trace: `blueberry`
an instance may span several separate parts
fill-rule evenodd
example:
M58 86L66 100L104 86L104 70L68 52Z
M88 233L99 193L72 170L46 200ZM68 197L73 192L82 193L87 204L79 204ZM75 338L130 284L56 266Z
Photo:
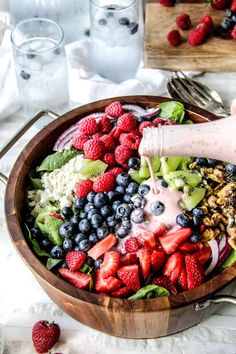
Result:
M95 269L101 268L100 267L100 266L103 261L103 259L99 258L98 259L94 261L94 265Z
M123 201L127 203L130 203L131 201L131 195L129 194L125 194L123 198Z
M31 75L26 72L23 70L20 72L20 77L21 75L22 79L27 80L29 80L31 76Z
M234 14L233 11L232 11L229 9L227 9L225 15L227 16L225 17L231 18L233 15Z
M54 246L51 250L50 254L52 258L56 259L60 259L64 257L64 252L61 246L56 246L58 245Z
M136 23L130 23L128 27L130 28L130 32L132 36L134 34L137 33L139 25Z
M176 221L176 222L179 226L184 227L189 227L191 223L190 218L185 214L179 214L178 216L177 214Z
M107 24L107 20L104 18L98 20L99 25L104 26Z
M87 217L87 213L85 212L81 212L79 216L80 218L80 220L88 218Z
M52 247L52 245L50 241L46 238L45 238L41 240L40 245L42 249L46 251L50 251L50 250Z
M207 159L203 157L197 157L195 161L196 161L197 165L202 166L208 166Z
M88 256L87 257L85 263L90 267L94 267L94 259L92 257Z
M215 167L217 165L218 161L214 159L208 158L207 157L207 162L209 167Z
M79 245L79 249L82 251L87 252L91 247L91 242L89 240L85 239L84 239L80 241Z
M55 53L53 54L60 55L61 53L61 49L59 47L57 48L53 51Z
M79 210L83 210L84 207L87 202L86 198L82 197L78 198L75 199L75 203L74 205L75 209Z
M83 233L78 233L77 235L76 233L75 239L74 239L77 245L78 244L79 244L81 240L87 239L87 236Z
M87 29L84 31L84 35L88 37L90 36L90 31L91 30Z
M107 11L106 18L108 18L108 19L113 17L115 15L113 13L109 11L108 13Z
M117 222L117 221L114 215L113 215L109 217L108 216L106 223L107 221L107 225L111 228L114 228L116 226Z
M80 248L77 244L74 248L75 251L80 251Z
M62 246L64 250L65 251L67 252L72 250L74 246L74 244L72 240L70 239L66 239L63 241L63 245Z
M72 208L65 206L63 207L62 207L61 211L62 215L66 218L70 218L73 214Z
M202 217L196 216L194 214L192 221L193 221L193 225L197 227L200 226L200 225L202 221Z
M150 187L148 185L144 184L143 184L139 186L138 190L138 194L142 197L143 197L150 191Z
M34 224L35 220L35 219L31 214L27 214L26 216L26 220L27 224L32 225Z
M38 241L40 241L41 240L43 236L42 233L39 228L33 227L35 228L33 228L30 230L31 234L31 236L37 240Z
M71 223L72 222L66 222L64 223L60 226L59 231L60 235L64 238L69 238L73 236L73 235L76 231L76 225Z
M200 241L201 237L201 235L197 233L193 234L192 234L190 238L190 240L192 243L196 243L196 242Z
M121 201L119 200L117 200L113 202L112 207L112 208L115 213L118 207L121 203Z
M118 22L119 22L120 25L124 26L128 26L130 22L128 18L127 17L124 17L120 18Z
M123 238L127 236L129 232L129 229L125 227L119 227L116 232L116 234L119 238Z
M119 205L116 211L117 216L121 218L126 218L130 215L131 211L132 211L130 206L126 203L123 203Z
M226 30L230 30L234 25L234 23L233 19L228 18L224 18L222 22L221 23L221 27Z
M27 53L26 56L28 59L34 59L36 56L36 54L32 53Z
M97 243L99 240L99 239L95 233L91 233L89 236L89 241L93 244Z
M164 211L165 210L165 206L161 201L157 200L156 201L151 203L150 208L151 212L155 215L157 216L161 215Z
M139 170L140 166L140 158L136 157L131 157L128 161L128 167L135 170Z
M135 223L140 223L144 221L145 219L145 213L143 209L142 208L138 208L134 210L133 210L130 217L131 217L131 221Z
M90 209L87 214L87 219L90 220L91 220L92 216L96 214L99 214L99 211L96 209Z
M93 203L94 201L94 197L95 199L96 193L92 191L88 193L87 198L88 202L89 202Z
M92 215L91 219L91 223L92 227L97 228L101 227L103 223L103 219L101 215L97 214L93 214L95 215Z
M231 176L232 175L236 174L236 165L229 163L227 165L226 163L225 169L226 173Z
M118 191L114 190L116 191L109 191L108 194L107 193L110 203L114 203L113 202L121 199L121 195Z
M204 214L202 210L198 208L194 208L192 211L192 213L195 217L196 216L200 218L203 218L205 214Z
M133 204L135 208L143 208L145 204L145 200L138 195L137 195L133 201Z
M139 185L135 182L131 182L126 189L126 193L132 195L133 195L138 191Z
M109 233L109 231L107 227L101 227L97 229L97 235L100 240L106 237Z
M98 193L97 193L94 199L94 203L96 207L101 207L107 204L108 204L109 199L107 195L108 194L102 193L104 192L100 192Z
M117 192L122 195L126 194L125 193L125 187L121 186L117 186L115 190Z
M107 205L106 205L102 207L100 211L101 215L104 219L106 219L110 216L113 215L113 210L111 206Z
M131 223L129 219L123 219L121 225L126 228L130 230L131 228Z
M82 219L79 224L79 230L83 233L88 233L90 231L91 227L91 226L88 220L86 219Z
M71 218L70 222L73 224L78 225L81 219L79 215L75 215Z
M162 179L159 181L161 186L167 188L168 187L168 183L164 180Z
M125 173L123 173L119 174L116 178L116 183L121 186L126 187L128 187L129 183L131 178L129 174Z
M94 209L95 207L93 203L88 202L85 206L84 209L85 212L88 213L90 209Z

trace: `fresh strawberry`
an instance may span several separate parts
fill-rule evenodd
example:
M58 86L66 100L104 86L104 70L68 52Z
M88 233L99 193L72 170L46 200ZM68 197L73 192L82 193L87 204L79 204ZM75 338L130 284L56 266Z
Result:
M194 255L198 260L202 267L203 266L204 266L211 257L212 256L212 252L210 247L208 246L203 249L195 253Z
M169 43L171 46L176 47L180 45L181 43L181 36L179 31L177 30L171 30L167 35L167 39Z
M203 16L200 20L199 23L205 23L208 27L209 28L208 33L211 33L213 31L214 27L214 25L212 17L208 15Z
M114 167L116 164L115 156L114 153L110 152L107 153L103 156L102 161L106 163L109 167Z
M183 30L188 30L191 26L191 20L189 15L185 13L183 13L179 15L176 18L176 23L179 28Z
M58 271L65 279L76 287L82 289L87 289L89 286L91 278L90 277L88 274L79 272L77 271L73 271L69 269L65 268L60 268Z
M137 228L135 234L140 245L145 248L148 249L153 250L156 248L156 244L154 235L155 234L150 231L144 229L140 227L141 228Z
M205 42L207 35L207 33L201 29L199 28L195 28L189 32L188 38L188 42L193 46L197 46Z
M145 280L147 279L150 273L151 263L151 251L143 248L144 249L140 249L137 253L138 258L139 258L140 266L142 273L144 281Z
M201 234L206 230L206 227L203 223L202 226L201 224L199 230Z
M216 9L219 10L224 10L228 8L230 1L228 0L212 0L211 2L211 6Z
M115 235L113 234L109 234L109 235L105 237L105 238L98 242L88 251L88 255L94 259L95 260L99 258L101 256L112 247L116 244L117 240Z
M177 283L178 288L182 291L188 290L187 279L187 275L185 267L185 264L182 268L178 278Z
M134 132L131 133L124 133L119 137L119 141L121 145L124 145L128 147L132 150L138 150L141 140L141 135Z
M151 262L152 268L154 271L158 271L163 265L166 259L166 255L164 251L154 250L151 255Z
M230 10L234 12L236 12L236 0L231 0Z
M203 270L200 264L200 263L195 256L196 255L188 255L190 256L185 256L185 263L187 275L187 280L188 290L190 290L194 288L203 284L204 280L204 275Z
M104 253L104 259L101 265L100 266L100 270L102 277L106 279L107 278L110 276L115 274L119 266L120 262L120 253L116 251L109 251Z
M152 123L154 122L147 121L143 121L145 122L140 123L139 127L139 131L142 136L143 134L143 130L148 127L154 127L156 126Z
M182 252L183 253L192 253L200 250L203 249L204 246L202 242L198 242L194 243L190 242L186 242L182 244L178 247L178 251Z
M123 287L111 293L111 296L119 298L122 298L130 296L133 292L133 291L126 286Z
M124 172L125 171L121 168L119 167L115 167L110 170L109 169L110 174L111 172L115 177Z
M179 245L188 239L192 233L192 230L189 228L181 228L177 230L166 234L163 236L159 237L159 240L162 246L167 254L171 254L175 252Z
M83 150L84 149L84 145L89 139L90 141L90 137L81 132L81 133L78 134L73 137L72 141L72 145L75 149L79 150Z
M117 272L117 273L119 277L130 290L136 291L140 289L139 272L139 270L138 265L127 265L129 266L124 266L118 269Z
M54 213L49 213L49 216L53 217L60 220L64 220L64 219L60 214Z
M36 352L41 354L49 352L59 339L60 335L60 327L55 323L54 322L50 323L48 321L42 320L35 323L32 329L32 337L33 345L35 349Z
M96 291L100 293L108 293L113 292L119 288L123 285L122 281L118 279L113 276L111 276L105 279L102 275L100 270L97 270L95 276L95 284L94 286Z
M134 264L138 264L138 258L136 253L128 253L130 254L123 255L121 256L120 261L120 266L122 267L128 265Z
M95 160L100 159L103 155L105 151L105 147L103 142L99 139L89 139L84 145L84 153L86 158L88 159Z
M128 253L137 252L139 248L139 244L137 238L132 236L127 239L126 239L124 243L124 247L125 253Z
M180 252L176 252L169 257L166 262L163 270L163 274L167 276L173 283L174 284L177 282L180 272L183 266L183 256Z
M105 147L105 151L113 151L115 148L115 144L116 146L114 138L110 135L104 134L106 135L104 135L99 139L103 141Z
M116 185L115 178L114 174L110 172L105 172L105 173L96 178L96 179L93 184L93 190L96 192L108 192L114 189Z
M151 283L155 285L160 286L168 290L172 295L176 295L177 294L177 290L175 286L168 277L167 277L163 275L159 277L154 277L151 282Z
M130 113L126 113L124 114L118 118L117 123L117 127L123 131L124 132L131 132L136 129L137 125L137 123L136 119L134 115Z
M87 135L92 135L98 132L99 131L99 127L95 118L93 117L89 117L82 119L78 126L78 130L83 133Z
M153 232L155 237L159 237L163 235L165 233L166 229L166 225L165 225L162 223L158 225Z
M123 108L120 102L119 101L115 101L113 102L105 108L105 112L107 116L109 116L113 118L119 118L124 112Z
M89 180L83 180L79 182L75 185L74 191L77 197L87 197L88 193L92 191L93 189L93 181Z
M68 251L66 255L66 262L70 270L75 271L82 267L83 264L86 258L86 254L84 252L80 251L73 250L75 251Z
M99 129L102 133L109 133L111 131L112 127L113 127L111 122L109 118L105 115L101 116L98 123Z

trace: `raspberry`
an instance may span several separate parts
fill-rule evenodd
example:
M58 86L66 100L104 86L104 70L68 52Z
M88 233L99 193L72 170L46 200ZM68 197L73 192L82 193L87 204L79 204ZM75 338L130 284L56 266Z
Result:
M99 120L98 124L101 132L105 133L109 133L111 131L112 127L113 127L111 122L109 118L105 115L103 115Z
M176 122L175 122L171 120L166 120L168 121L165 121L164 125L176 125Z
M181 42L181 38L180 34L178 30L173 30L169 32L167 36L167 39L171 46L172 45L174 47L179 46Z
M75 149L79 150L83 150L84 148L84 144L90 139L87 135L80 133L79 134L74 136L72 140L72 145Z
M98 132L99 128L96 119L93 117L89 117L82 119L80 123L79 122L78 130L83 133L88 135L92 135Z
M188 40L189 42L192 46L196 46L201 44L205 41L206 37L206 33L205 32L198 29L194 29L189 32Z
M223 10L227 8L229 4L229 0L212 0L211 2L211 6L216 9L219 10Z
M139 126L139 131L142 135L143 133L143 129L149 127L154 127L154 124L153 123L148 121L146 121L142 122Z
M104 143L101 140L97 139L89 139L84 145L84 153L86 158L94 160L100 159L103 155L105 151Z
M115 141L113 137L109 135L103 135L100 139L104 144L106 152L107 151L113 151L115 147Z
M128 147L124 145L119 145L121 146L117 146L115 150L115 156L116 162L122 165L125 164L127 164L128 160L133 156L133 151Z
M124 112L124 111L120 102L118 101L116 101L112 103L105 108L105 113L109 116L115 118L117 118L121 116Z
M160 4L164 6L169 6L167 7L175 6L175 2L177 1L174 0L160 0Z
M203 33L205 36L205 38L209 35L210 31L208 25L205 23L200 23L196 28L197 31L203 32Z
M115 156L114 153L106 153L103 157L102 161L106 163L109 167L114 167L116 164Z
M116 184L115 179L116 178L114 174L110 172L106 172L98 177L97 178L94 182L93 186L93 190L96 192L108 192L115 189Z
M77 197L87 197L88 193L92 191L93 189L93 181L89 180L85 180L78 182L75 186L74 191Z
M120 129L121 128L115 127L116 128L109 133L116 139L119 139L120 135L124 132Z
M236 24L231 32L231 37L232 39L236 39Z
M109 172L113 174L114 176L118 176L120 174L124 172L125 171L121 168L119 167L115 167L113 168L109 171Z
M118 118L117 125L118 128L125 132L129 132L133 131L136 127L137 126L137 122L134 115L130 113L126 113L124 114Z
M189 15L185 13L183 13L176 17L176 23L179 28L183 30L188 30L191 26L191 20Z
M157 117L159 118L155 118L152 122L155 126L162 125L166 124L165 123L165 120L161 118Z
M100 139L103 135L103 133L101 132L97 132L97 133L93 135L93 139Z
M132 150L137 150L139 147L140 141L141 143L141 138L137 135L135 133L131 133L127 134L128 133L122 133L119 139L120 144L128 147Z
M124 248L126 253L128 253L137 252L139 248L139 244L137 238L135 237L131 237L127 239L124 243Z
M199 22L200 24L204 24L203 23L207 25L209 29L208 32L208 33L212 32L214 28L214 24L211 16L207 15L206 15L202 17Z

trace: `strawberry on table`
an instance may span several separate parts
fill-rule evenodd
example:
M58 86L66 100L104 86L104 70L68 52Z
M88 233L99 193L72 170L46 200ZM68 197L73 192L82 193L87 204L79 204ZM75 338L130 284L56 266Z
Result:
M151 261L152 269L155 271L157 271L163 266L166 259L166 255L164 251L158 250L154 250L151 255Z
M109 276L109 277L105 279L102 275L100 270L97 270L95 276L95 290L100 293L109 293L114 291L121 287L123 285L122 281L118 279L113 276Z
M163 248L167 254L171 254L175 252L179 245L184 242L191 236L192 232L193 231L189 228L181 228L177 230L172 232L170 232L168 233L163 236L159 237L159 240Z
M60 268L58 271L65 279L76 287L82 289L87 289L89 286L91 278L88 274L79 272L77 271L73 271L69 269L64 268Z
M199 262L195 255L190 255L185 257L185 262L187 277L187 282L188 290L190 290L204 283L204 275L202 267Z
M96 260L112 247L116 244L117 240L116 236L113 234L109 234L109 235L105 237L105 238L98 242L88 251L88 255L94 259L95 260Z
M60 335L60 327L55 323L49 323L48 321L42 320L35 323L32 329L32 339L34 347L36 352L41 354L49 352L59 339Z
M183 266L183 256L180 252L176 252L170 256L166 262L163 270L163 274L169 278L173 283L174 284L177 282L179 275Z
M107 278L110 276L115 274L119 266L120 262L120 253L116 251L109 251L104 254L104 259L100 267L100 270L102 277L106 279Z
M86 258L86 254L84 252L80 251L79 251L73 250L75 251L71 251L67 252L66 257L66 262L70 270L75 271L82 267L83 264Z
M136 291L140 289L139 270L138 265L131 265L127 266L124 266L118 269L117 273L119 277L130 290Z
M172 282L167 276L163 275L162 276L156 277L153 278L151 282L151 283L155 285L160 286L167 289L172 295L176 295L177 294L177 290L175 286Z
M145 280L147 279L150 273L151 263L151 251L143 248L144 249L140 249L137 253L138 258L139 258L140 266L142 273L144 281Z

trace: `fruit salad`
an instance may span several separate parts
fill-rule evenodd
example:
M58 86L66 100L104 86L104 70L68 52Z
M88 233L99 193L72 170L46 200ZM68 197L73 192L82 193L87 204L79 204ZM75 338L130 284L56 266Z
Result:
M138 151L144 128L162 125L192 124L182 103L174 101L163 102L151 108L125 104L115 101L105 108L104 112L95 113L84 117L65 131L56 141L53 149L29 175L29 183L26 194L27 212L25 223L26 237L32 249L47 268L77 288L113 297L133 299L150 298L168 296L196 288L232 264L236 259L236 234L235 211L236 166L228 163L200 157L152 157L149 165L144 157L139 156Z

